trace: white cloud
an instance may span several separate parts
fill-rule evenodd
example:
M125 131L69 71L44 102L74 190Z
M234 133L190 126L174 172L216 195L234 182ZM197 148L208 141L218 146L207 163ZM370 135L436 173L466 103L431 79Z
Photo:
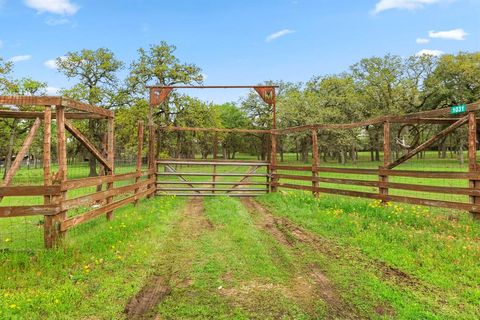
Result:
M53 59L49 60L48 60L44 62L44 64L47 68L52 69L57 69L58 66L57 65L55 60Z
M45 66L50 69L57 69L58 67L57 62L56 64L56 59L50 59L52 60L48 60L44 62L44 66ZM66 57L62 56L58 58L63 59Z
M373 11L374 14L376 14L386 10L399 9L413 10L422 8L426 5L433 4L441 2L446 0L381 0L377 2L377 3Z
M451 40L465 40L467 35L468 35L463 29L459 28L455 29L446 31L437 31L439 32L434 31L430 31L429 33L429 37L431 38L435 38Z
M290 34L295 33L295 31L288 29L284 29L282 30L281 30L272 34L268 35L266 39L266 42L270 42L275 40L286 35Z
M50 87L50 86L46 88L46 95L50 96L54 96L59 95L60 88L54 87Z
M417 38L416 41L417 44L428 44L430 41L430 39L424 38Z
M79 6L73 3L69 0L24 0L26 5L31 8L36 9L40 13L46 12L55 14L64 15L73 15L79 10Z
M443 51L437 50L423 49L416 53L417 56L428 55L437 57L443 55L444 53Z
M26 61L30 60L32 57L31 55L17 55L19 56L15 56L9 59L9 61L15 63L19 62Z

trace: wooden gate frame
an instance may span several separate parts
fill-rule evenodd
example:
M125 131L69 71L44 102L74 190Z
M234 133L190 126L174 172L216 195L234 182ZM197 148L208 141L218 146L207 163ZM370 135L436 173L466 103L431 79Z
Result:
M109 177L114 175L114 115L113 111L76 101L65 97L37 96L0 96L0 105L27 106L43 107L43 111L32 111L0 110L0 118L36 119L23 144L0 189L0 197L9 195L24 196L44 195L44 204L39 206L28 206L0 207L0 217L24 216L34 214L44 214L44 240L46 248L51 248L64 236L65 232L61 230L60 226L66 219L67 210L62 210L62 205L66 200L66 190L62 190L61 185L67 181L67 172L66 129L106 168L106 173ZM24 156L28 150L42 121L44 125L43 150L43 161L44 181L43 186L13 187L10 184L17 171ZM107 154L106 158L68 119L82 120L87 119L102 119L107 120ZM57 141L58 171L54 175L51 170L51 145L52 119L56 119L57 125ZM113 182L107 184L107 191L111 191L113 187ZM107 218L112 219L112 212L107 212ZM109 196L106 203L111 203L113 198ZM67 113L66 108L75 110Z

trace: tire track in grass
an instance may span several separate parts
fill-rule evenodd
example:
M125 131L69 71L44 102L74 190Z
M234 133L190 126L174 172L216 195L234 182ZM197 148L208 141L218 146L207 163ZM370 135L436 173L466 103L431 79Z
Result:
M189 261L178 261L186 258L175 253L175 249L173 254L165 254L164 263L158 266L158 274L154 274L149 277L140 291L133 297L128 302L124 310L125 315L129 319L158 319L155 313L157 305L170 294L175 287L188 285L188 279L182 279L179 275L179 270L174 269L178 267L183 269L187 269L189 265ZM182 212L182 218L172 232L173 236L170 243L174 246L181 242L183 236L187 235L191 238L196 238L202 234L205 230L209 230L214 227L204 214L204 204L202 198L189 198L188 202Z
M414 293L420 296L427 293L436 297L435 300L440 307L444 298L442 293L435 287L424 282L412 275L383 261L367 257L357 249L350 247L342 247L335 242L308 231L300 227L286 218L274 215L266 208L253 200L248 200L254 203L252 212L267 222L267 231L272 228L277 229L276 233L283 233L283 238L278 241L286 241L291 246L298 244L306 245L306 246L330 259L351 265L355 262L355 268L363 272L371 273L384 282L392 285L396 290ZM384 316L394 316L395 312L392 307L387 304L383 304L376 307L374 311L379 315Z
M342 299L334 285L326 275L322 272L318 266L313 264L303 265L299 262L296 267L298 270L293 276L293 287L298 299L303 300L306 305L318 298L322 299L326 304L328 310L327 317L331 319L355 319L360 318L357 314L355 308L345 303ZM268 233L276 239L276 241L293 251L301 250L295 246L299 240L303 242L307 240L301 229L297 228L290 230L276 217L256 201L251 198L244 198L240 200L247 209L250 214L258 217L257 222L257 226ZM294 252L300 256L302 252Z

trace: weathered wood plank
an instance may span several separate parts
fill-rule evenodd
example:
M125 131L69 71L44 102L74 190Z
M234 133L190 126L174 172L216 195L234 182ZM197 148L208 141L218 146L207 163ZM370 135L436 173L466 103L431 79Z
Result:
M474 112L470 112L468 115L468 157L469 173L478 173L477 154L477 121L476 116ZM480 190L480 180L469 180L469 187L476 190ZM477 195L471 195L469 199L471 204L480 205L480 197ZM472 212L475 219L480 219L480 213Z
M138 121L137 126L137 153L136 170L139 174L142 170L142 157L143 151L144 131L144 122L142 121ZM139 182L140 177L136 177L135 179L135 183ZM135 189L135 194L139 193L139 189ZM136 207L138 204L138 200L134 202Z
M105 200L112 197L127 193L133 192L137 189L142 189L140 188L145 187L154 182L154 179L149 179L133 184L111 189L104 191L86 195L63 201L61 205L62 210L69 210L81 206L87 206L95 203L101 200Z
M184 127L160 127L159 130L170 131L180 131L201 132L215 132L236 133L249 133L264 134L268 134L272 131L271 130L267 130L245 129L234 129L212 128L204 128Z
M28 206L0 206L0 218L17 217L23 216L42 215L46 216L50 215L54 215L58 213L61 209L56 205L32 205Z
M272 167L276 170L300 171L310 171L315 170L319 172L342 173L348 174L371 175L378 175L379 171L378 169L370 169L352 168L348 168L326 167L316 167L312 168L311 166L291 166L280 165Z
M380 168L379 171L380 175L395 176L409 177L416 178L422 178L445 179L473 179L480 180L480 173L476 172L469 172L435 171L426 171L404 170L396 170L384 169Z
M44 116L44 112L26 111L0 110L0 118L27 119L32 119L41 118ZM68 112L64 114L67 119L74 119L78 120L85 119L104 119L104 117L96 114L75 112L77 113ZM52 114L52 119L56 118L56 114Z
M433 144L449 134L461 126L468 122L468 116L466 116L461 118L457 121L445 129L435 135L415 148L393 162L388 164L385 168L392 169L402 163L411 158L418 153L424 150Z
M77 128L75 128L71 122L67 120L65 120L65 128L93 155L94 155L97 160L109 170L113 170L111 162L103 156L101 152L90 142L88 138L81 133Z
M109 212L133 202L136 200L151 194L154 190L148 189L135 195L129 197L109 204L100 208L92 210L84 214L67 219L61 223L60 228L61 231L65 231L75 226L88 221L108 212Z
M277 183L278 187L308 191L318 191L324 193L356 197L375 199L386 201L391 201L402 202L410 204L421 205L446 208L467 211L480 212L480 205L476 205L467 203L456 202L436 200L424 199L404 196L382 195L376 193L372 193L356 191L327 188L319 187L321 188L315 188L308 186L303 186Z
M94 114L97 114L103 116L107 118L111 118L114 117L114 112L110 110L103 108L95 106L94 106L71 99L70 98L62 97L61 100L61 104L62 106Z
M0 197L10 196L14 197L27 196L46 196L55 195L60 192L60 186L7 186L5 187L0 187Z
M5 105L28 106L34 106L55 105L60 105L62 97L48 96L0 96L0 105Z
M8 186L11 182L14 176L20 167L22 161L28 151L29 148L41 123L40 118L37 118L34 123L24 141L22 146L20 150L16 156L14 161L12 165L7 172L4 180L2 186Z
M93 177L78 179L70 180L66 181L61 184L61 190L63 191L87 187L94 186L107 183L121 181L135 178L140 177L151 174L155 171L149 169L148 171L128 173L111 176L103 176Z

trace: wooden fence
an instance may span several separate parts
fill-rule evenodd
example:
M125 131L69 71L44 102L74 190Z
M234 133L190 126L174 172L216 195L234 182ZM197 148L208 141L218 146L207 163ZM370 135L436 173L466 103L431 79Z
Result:
M114 114L110 111L59 97L0 97L0 104L24 106L44 106L44 112L0 110L0 117L26 119L36 119L24 143L0 188L0 200L4 197L43 197L43 204L14 206L0 206L0 218L37 215L44 216L44 238L46 247L53 247L69 229L105 214L111 220L114 210L130 203L137 203L140 199L158 194L170 193L191 196L222 195L235 196L252 196L267 192L276 192L279 188L309 191L316 197L323 193L377 199L385 202L392 201L470 211L478 218L480 214L480 172L477 162L477 113L480 109L480 103L467 105L465 114L452 116L447 108L401 116L383 117L358 123L312 125L283 129L259 130L204 128L161 128L161 130L244 133L257 133L269 135L270 158L265 161L224 161L217 159L217 142L214 143L214 160L157 159L156 142L157 133L153 118L153 105L149 110L148 133L148 170L142 170L143 122L138 123L138 138L137 165L134 172L125 174L114 174ZM320 165L318 134L323 129L347 129L364 127L370 125L383 125L383 166L372 169L324 167ZM468 126L468 172L396 170L397 166L407 161L462 126ZM390 123L427 124L442 124L443 129L394 160L390 156ZM11 181L42 122L44 126L43 135L43 186L11 186ZM66 130L82 144L104 168L104 176L68 180L67 175L67 147ZM312 166L294 166L277 164L277 138L283 134L304 132L311 137ZM100 150L67 119L106 120L107 129L104 150ZM393 182L393 177L464 180L466 187ZM467 202L434 199L394 194L395 190L466 196ZM56 119L57 151L58 172L51 171L52 119ZM178 172L172 167L185 165L213 167L213 171ZM218 166L244 166L249 172L229 173L216 172ZM367 191L340 189L338 185L371 188ZM186 180L185 176L210 177L208 181ZM216 177L238 177L238 181L219 181ZM170 171L159 172L157 166L170 166ZM265 173L255 172L260 167L265 169ZM79 214L72 214L80 209L87 210ZM161 179L172 176L176 181ZM249 181L250 177L257 177L258 181ZM333 178L332 173L344 176ZM336 185L328 188L323 184ZM77 195L69 198L69 193ZM331 176L320 176L325 173Z
M376 199L386 202L391 201L469 211L473 213L476 218L480 218L480 172L477 163L477 120L476 113L480 104L470 104L467 113L454 118L449 117L449 108L442 109L400 117L383 117L383 166L373 169L320 167L320 160L317 136L324 129L333 129L356 128L374 123L378 125L378 121L344 125L318 125L284 129L272 131L271 140L271 166L270 166L272 190L276 191L280 188L309 191L316 197L321 193ZM397 170L396 167L423 151L463 126L467 126L468 146L468 172L444 171ZM445 128L407 151L397 159L391 159L390 126L392 122L399 123L443 123ZM311 139L312 166L277 165L277 141L280 136L293 132L298 133L308 133ZM447 186L392 182L392 177L408 177L422 179L464 180L465 187ZM422 197L421 192L448 195L455 195L468 197L469 201L449 201L434 199L429 199ZM370 187L369 191L347 190L336 187L342 185ZM418 196L393 195L395 190L401 190L418 192ZM332 187L324 187L321 183L337 185ZM329 177L319 177L323 173L330 173ZM342 177L332 177L331 173L342 175ZM432 115L445 118L427 118ZM377 192L371 192L372 188L376 188ZM305 186L305 181L312 184Z
M0 110L0 117L26 120L36 119L23 144L0 187L0 201L5 197L42 197L43 204L37 204L16 206L6 205L0 206L0 218L7 218L23 216L44 216L43 226L45 247L50 248L56 245L69 229L104 214L108 220L112 219L114 210L133 202L137 203L141 198L153 196L155 192L155 176L154 163L150 160L148 170L142 170L142 159L144 134L143 121L138 124L136 165L132 169L133 173L115 174L114 127L114 113L109 110L61 97L42 97L0 96L0 105L15 105L30 110L34 105L37 110L43 107L43 112ZM43 124L43 185L33 186L11 186L13 179L20 167L21 162L28 150L41 124ZM68 178L67 149L67 139L66 132L70 133L95 159L103 168L103 175L73 180ZM105 121L106 133L102 143L92 141L74 125L70 119L96 121ZM56 150L58 171L52 173L52 119L56 120ZM103 148L97 148L101 143Z

